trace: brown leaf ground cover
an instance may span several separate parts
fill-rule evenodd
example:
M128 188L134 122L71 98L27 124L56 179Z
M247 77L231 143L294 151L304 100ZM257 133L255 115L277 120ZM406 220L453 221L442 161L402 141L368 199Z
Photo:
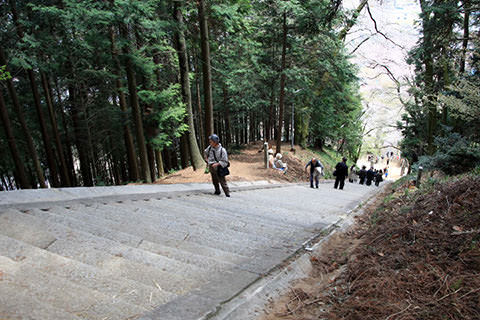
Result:
M405 185L388 190L386 194L370 207L365 209L365 214L357 217L357 224L347 232L331 238L321 256L310 257L315 269L310 277L297 282L288 293L270 306L264 319L290 319L295 320L326 319L426 319L480 319L480 177L470 176L432 185L427 183L419 190L411 190Z

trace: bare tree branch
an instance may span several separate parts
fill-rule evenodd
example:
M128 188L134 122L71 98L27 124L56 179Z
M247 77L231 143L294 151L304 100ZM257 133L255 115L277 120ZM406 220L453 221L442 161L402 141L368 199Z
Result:
M354 53L355 53L356 50L359 49L360 46L370 39L370 37L367 37L356 46L353 51L352 51L348 54L351 55Z
M386 65L376 62L369 65L370 68L374 69L378 67L380 67L384 69L391 80L396 84L396 88L398 96L398 98L402 105L406 106L406 102L402 99L401 94L401 83L394 75ZM383 74L385 73L380 73ZM379 76L378 74L377 77Z
M371 19L374 23L374 27L377 33L381 35L387 40L394 44L394 45L399 47L403 50L405 50L406 49L402 46L398 44L386 36L385 34L378 30L376 20L374 19L370 10L368 2L367 3L366 5L368 13Z
M350 29L354 26L359 15L362 10L367 3L367 0L362 0L361 2L354 12L352 17L347 21L347 25L340 31L338 36L340 40L344 41L346 36Z
M397 84L399 84L400 83L393 74L387 66L383 64L377 63L373 64L369 66L373 69L374 69L378 67L381 67L385 69L389 78Z

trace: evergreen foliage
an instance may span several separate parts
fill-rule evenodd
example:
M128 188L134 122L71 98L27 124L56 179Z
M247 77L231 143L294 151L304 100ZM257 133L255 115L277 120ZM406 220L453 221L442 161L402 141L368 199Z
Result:
M45 178L53 186L120 184L136 180L149 181L165 173L193 163L193 156L188 149L186 136L193 129L200 149L205 145L207 137L204 100L200 30L196 2L181 1L179 8L183 14L183 24L176 19L174 0L120 0L86 1L10 0L0 2L0 37L6 65L0 69L1 86L21 157L25 160L26 175L33 187L40 186ZM290 129L294 125L296 140L303 146L331 146L354 158L361 138L361 106L355 67L349 62L342 39L338 34L346 22L339 2L323 0L282 1L278 0L221 0L205 2L205 13L208 25L211 71L214 129L226 146L244 144L254 140L290 139ZM20 188L13 160L7 156L0 160L0 175L4 188ZM181 30L185 38L190 88L185 88L181 78L176 36ZM183 92L191 90L192 112L188 112ZM0 142L1 150L8 150L7 138L1 129ZM18 96L21 113L16 112L14 96ZM281 68L282 48L285 48L285 69ZM295 124L291 123L291 105L295 107ZM280 99L285 107L284 116L280 118ZM283 73L285 89L279 87ZM20 126L22 116L26 126ZM30 149L29 136L34 143Z
M478 162L478 150L480 124L479 117L480 87L478 61L479 44L478 37L470 33L470 29L478 31L479 19L478 1L465 0L461 2L453 1L421 0L420 31L421 37L416 46L411 51L407 61L415 67L415 77L410 84L409 93L413 99L404 103L405 113L397 126L402 130L404 138L401 144L402 155L408 158L411 163L420 160L420 164L429 169L439 169L449 173L459 173L473 168Z

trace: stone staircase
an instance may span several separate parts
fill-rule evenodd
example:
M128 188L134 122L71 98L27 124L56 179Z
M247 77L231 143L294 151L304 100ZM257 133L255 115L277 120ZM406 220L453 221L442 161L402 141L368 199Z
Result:
M86 190L44 190L31 194L32 203L26 193L10 191L10 198L2 194L0 208L0 319L163 319L200 319L213 311L297 251L307 241L338 220L350 209L374 193L377 189L347 184L345 191L332 190L332 184L321 184L319 189L311 189L303 185L232 184L232 198L219 197L210 194L211 185L195 185L179 187L131 188L120 187L92 188Z

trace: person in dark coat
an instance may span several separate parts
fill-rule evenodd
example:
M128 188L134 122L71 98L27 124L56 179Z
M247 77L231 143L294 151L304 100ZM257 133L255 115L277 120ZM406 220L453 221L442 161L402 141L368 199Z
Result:
M343 190L345 178L348 176L348 167L346 163L347 162L347 158L343 157L341 162L337 163L336 167L335 168L336 178L334 186L335 190L339 187L340 190Z
M372 184L372 179L373 181L375 177L375 173L373 167L372 167L367 171L366 176L367 182L366 180L366 185L369 186Z
M375 186L377 186L378 187L381 181L382 183L383 179L383 174L382 170L379 170L376 175L375 178Z
M366 166L362 166L362 168L359 172L359 178L360 180L359 182L362 186L365 182L365 181L367 174Z

